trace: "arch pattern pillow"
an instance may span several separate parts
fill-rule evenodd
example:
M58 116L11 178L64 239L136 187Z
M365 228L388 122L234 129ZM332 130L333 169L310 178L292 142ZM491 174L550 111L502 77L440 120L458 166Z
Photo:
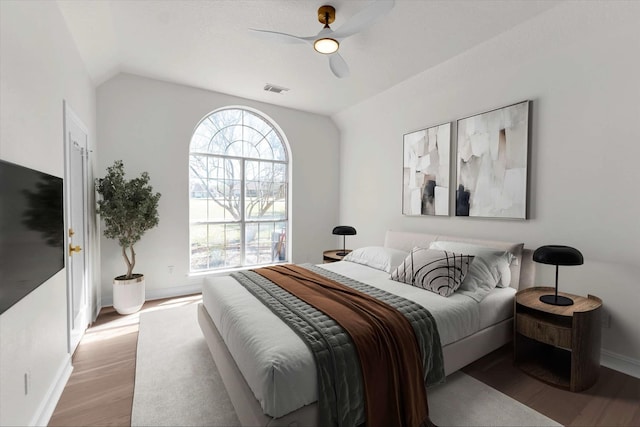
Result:
M512 250L518 253L522 253L523 244L516 244L509 250L504 250L481 245L463 242L445 241L433 241L429 246L430 249L435 249L453 251L458 253L469 254L475 256L477 261L480 258L484 258L490 269L495 270L495 275L497 275L497 282L494 286L501 287L509 287L511 284L512 273L511 268L519 263L517 258ZM471 274L475 274L473 265L471 268ZM465 282L461 286L465 288Z
M475 257L467 275L459 288L459 292L472 298L478 302L482 301L495 287L509 287L511 280L511 275L510 264L516 258L509 252L463 242L435 241L430 244L429 248L431 249L455 251L459 253L469 254Z
M404 260L391 274L391 279L397 281L425 289L443 296L448 297L458 289L464 278L474 257L470 255L463 255L448 251L415 247Z

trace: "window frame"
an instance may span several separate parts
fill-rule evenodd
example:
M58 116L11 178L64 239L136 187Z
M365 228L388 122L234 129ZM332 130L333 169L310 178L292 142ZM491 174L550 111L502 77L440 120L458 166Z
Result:
M227 106L213 111L204 116L195 126L189 143L188 166L189 173L188 180L189 215L189 269L190 275L198 275L245 269L290 262L291 254L291 208L292 168L290 147L284 134L275 121L260 111L244 106ZM241 173L239 201L240 220L224 219L210 220L207 212L207 218L203 220L192 220L192 187L191 166L192 156L201 156L207 158L207 165L210 158L217 158L223 161L230 160L237 161L240 165ZM235 154L228 154L229 149L237 140L227 144L223 153L199 150L194 152L193 145L197 133L205 121L214 115L229 110L238 111L243 115L240 123L231 125L250 128L261 136L260 141L267 141L273 152L272 141L266 138L272 131L280 145L285 159L277 159L275 155L268 158L257 156L239 156ZM248 182L246 169L248 162L264 162L273 165L284 165L286 170L284 175L285 197L285 204L284 217L279 219L262 219L250 218L246 208L246 187ZM208 225L216 225L237 224L240 230L240 239L239 264L211 268L193 269L193 226ZM284 223L285 252L284 259L254 264L247 263L247 227L259 223L272 224L275 229L279 223ZM245 123L245 114L249 114L261 120L268 126L269 130L263 133ZM210 137L209 143L225 128L218 128ZM253 150L258 145L243 138L241 144L251 143ZM209 231L207 226L207 249L211 250ZM212 200L208 193L205 200ZM257 261L261 259L259 253Z

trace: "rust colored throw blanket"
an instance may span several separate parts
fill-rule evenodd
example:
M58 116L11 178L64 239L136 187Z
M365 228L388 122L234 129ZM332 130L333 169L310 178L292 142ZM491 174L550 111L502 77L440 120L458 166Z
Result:
M369 427L389 427L398 426L413 427L430 426L427 398L420 352L413 329L404 315L394 308L373 297L296 265L288 264L256 269L254 271L334 319L352 338L360 360L364 384L367 421Z

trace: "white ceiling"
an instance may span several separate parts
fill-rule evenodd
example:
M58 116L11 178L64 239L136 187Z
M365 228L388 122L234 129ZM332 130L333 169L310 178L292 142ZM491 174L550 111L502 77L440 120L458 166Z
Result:
M339 80L330 71L327 59L307 45L269 42L251 35L248 28L276 31L302 36L315 35L322 27L317 18L317 8L325 3L336 7L336 21L330 26L335 30L357 12L368 5L370 1L338 0L58 0L59 6L95 85L99 85L121 71L326 115L334 114L455 56L557 5L559 1L543 0L397 0L391 12L362 32L348 38L341 43L340 52L350 67L351 76ZM262 90L266 82L291 89L281 95Z

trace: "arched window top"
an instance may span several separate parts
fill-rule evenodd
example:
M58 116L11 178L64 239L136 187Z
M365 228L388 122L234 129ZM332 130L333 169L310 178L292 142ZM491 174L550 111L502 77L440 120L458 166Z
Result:
M216 111L204 118L196 128L191 140L190 151L193 154L197 153L265 160L287 161L287 151L281 137L276 129L265 118L249 110L238 108L228 108Z

